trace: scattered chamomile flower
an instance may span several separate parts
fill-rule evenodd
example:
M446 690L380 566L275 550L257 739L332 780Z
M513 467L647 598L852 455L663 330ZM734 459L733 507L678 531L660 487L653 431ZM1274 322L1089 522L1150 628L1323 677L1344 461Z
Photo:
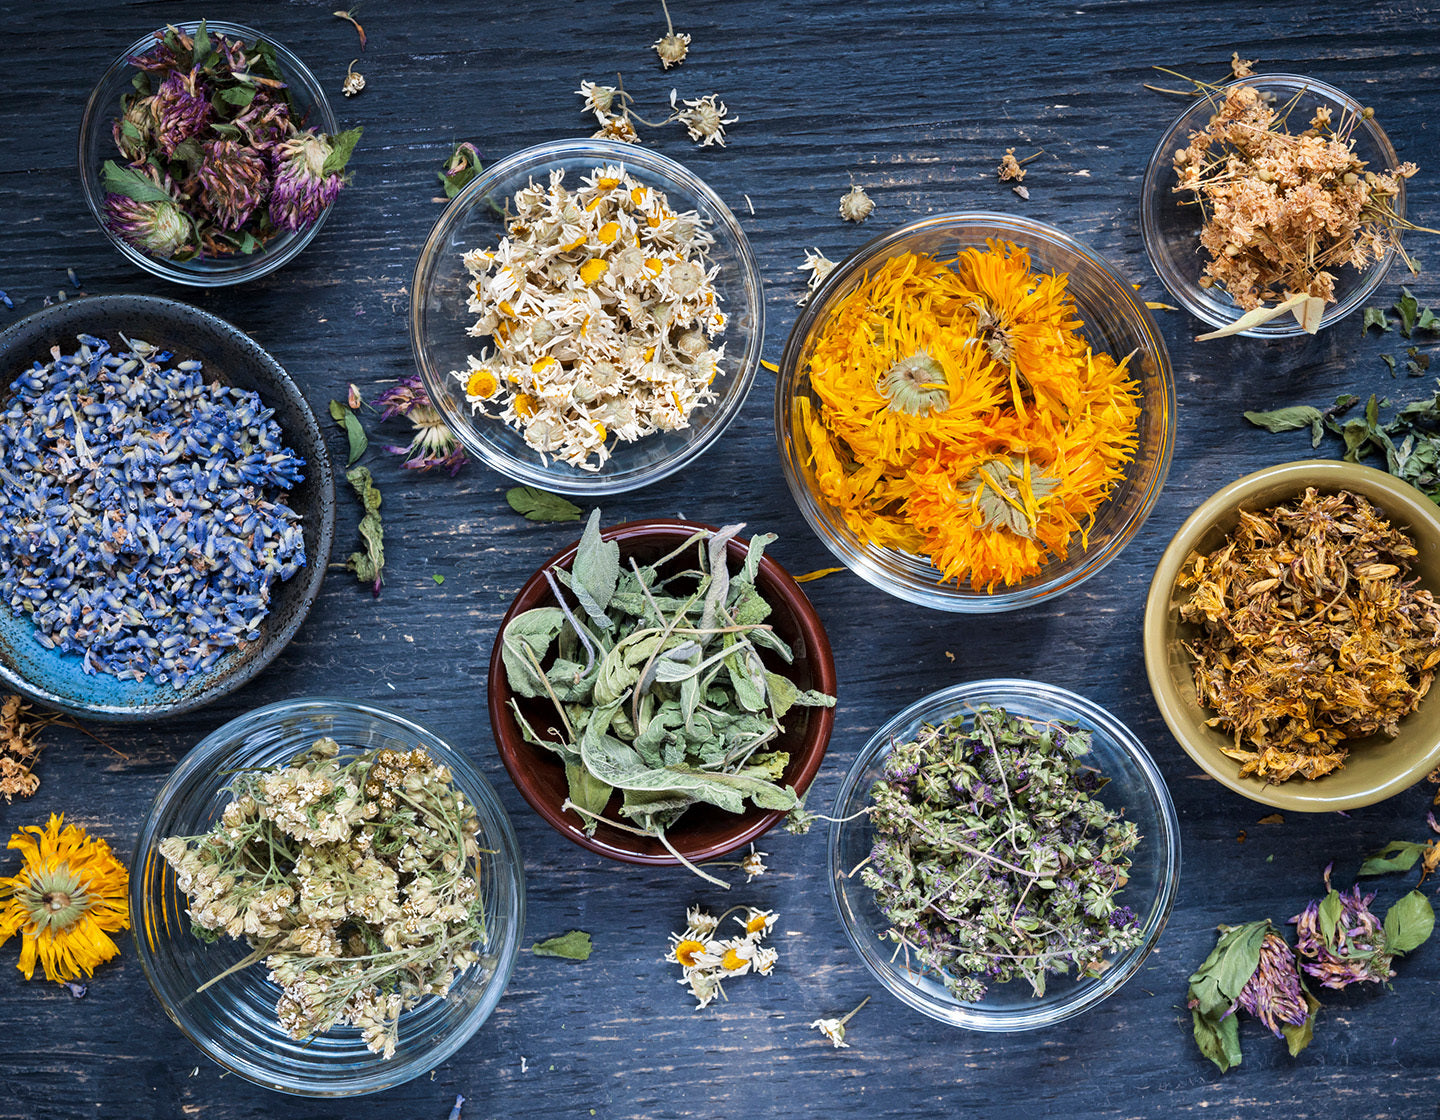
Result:
M714 144L725 146L724 125L738 123L739 117L727 117L728 107L714 94L708 94L698 99L683 99L684 109L679 108L677 90L672 89L670 103L675 112L672 118L685 126L691 139L698 142L703 146Z
M796 304L803 306L823 281L834 269L838 263L827 258L816 248L807 252L804 261L797 271L808 272L807 291Z
M696 936L703 937L713 934L719 923L718 919L698 907L687 908L687 929Z
M997 171L998 178L1002 181L1013 181L1018 182L1023 181L1026 171L1016 158L1014 148L1007 148Z
M838 209L840 217L844 220L858 223L864 221L874 209L874 202L860 186L852 184L851 189L841 198Z
M735 920L744 926L747 936L757 934L766 935L777 920L774 911L762 910L747 906L745 916L736 916Z
M870 1000L868 995L853 1009L847 1014L840 1018L823 1018L815 1020L808 1024L809 1028L818 1030L830 1040L835 1048L848 1048L850 1044L844 1041L846 1033L845 1024Z
M747 884L754 878L764 875L768 869L763 859L768 853L757 851L752 841L750 851L740 862L740 867L747 877Z
M343 96L350 97L357 95L365 88L366 82L364 75L353 69L358 59L354 59L347 68L347 74L342 85Z
M677 66L686 58L691 38L689 34L677 34L674 30L665 0L661 1L667 24L667 35L653 44L652 48L656 50L664 69L668 70L672 65Z
M670 933L667 957L681 967L683 973L677 982L688 987L696 1002L696 1010L702 1009L718 997L724 997L722 981L737 978L751 972L764 976L770 975L778 960L778 952L763 942L778 917L775 913L750 907L737 907L717 918L696 906L686 912L687 925L683 931ZM742 909L745 914L734 919L745 927L744 935L714 940L713 935L721 920Z
M601 128L592 134L591 138L610 140L639 145L641 141L638 133L628 117L616 116L607 116L600 120Z
M601 125L607 122L620 91L615 87L582 80L576 93L584 99L583 112L592 112Z

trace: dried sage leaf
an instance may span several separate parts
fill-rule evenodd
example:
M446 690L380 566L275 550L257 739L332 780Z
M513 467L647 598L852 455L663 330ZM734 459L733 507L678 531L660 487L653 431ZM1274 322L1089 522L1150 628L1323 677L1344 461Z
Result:
M573 930L561 935L533 943L531 950L535 956L554 957L578 961L585 961L589 959L592 949L591 935L586 931Z
M547 523L577 521L581 516L580 508L563 497L528 485L523 485L506 490L506 499L511 508L528 520Z

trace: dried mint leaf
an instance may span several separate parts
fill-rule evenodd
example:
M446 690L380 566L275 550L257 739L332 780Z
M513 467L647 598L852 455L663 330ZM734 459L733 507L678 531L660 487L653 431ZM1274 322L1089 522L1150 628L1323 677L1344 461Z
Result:
M346 433L348 445L347 467L352 466L364 453L368 446L368 438L358 417L346 404L332 399L329 403L329 412Z
M581 509L563 497L528 485L512 487L506 493L506 500L512 509L529 520L539 522L564 522L580 520Z
M1318 435L1325 415L1317 408L1307 405L1296 405L1269 411L1247 411L1243 413L1245 419L1254 425L1273 433L1310 428L1318 446Z
M1435 920L1433 908L1428 898L1421 891L1415 890L1404 896L1391 906L1385 915L1384 928L1387 951L1394 953L1408 953L1426 941L1433 931Z
M374 596L378 597L383 581L384 556L383 549L383 527L379 511L382 499L368 468L361 466L346 471L346 477L360 498L364 512L359 524L359 530L364 549L351 553L344 567L355 572L360 582L371 584Z
M1400 299L1392 306L1400 320L1400 331L1404 337L1409 338L1419 316L1419 309L1418 302L1408 288L1402 287Z
M1360 877L1379 875L1399 871L1407 871L1412 868L1423 853L1430 847L1426 844L1404 841L1391 841L1365 860L1358 873Z
M1377 307L1368 307L1364 309L1363 316L1362 334L1367 332L1373 326L1385 332L1390 332L1394 330L1390 324L1385 310Z
M363 132L363 128L357 127L328 137L331 149L323 164L322 174L327 175L339 173L344 170Z
M530 949L535 956L554 957L578 961L587 961L592 952L592 939L588 931L572 930L562 935L534 943Z

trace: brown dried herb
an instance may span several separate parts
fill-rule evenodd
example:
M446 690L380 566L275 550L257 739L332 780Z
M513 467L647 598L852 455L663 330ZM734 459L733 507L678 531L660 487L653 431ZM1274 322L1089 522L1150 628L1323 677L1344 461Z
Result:
M7 695L0 705L0 793L9 802L16 796L27 798L33 795L39 787L39 779L33 770L41 749L38 739L40 730L63 717L53 713L45 716L33 716L31 707L17 695Z
M1399 722L1425 697L1440 659L1440 605L1408 575L1416 546L1364 498L1345 491L1322 495L1309 487L1300 502L1254 513L1242 511L1239 524L1223 546L1206 556L1191 554L1176 583L1180 619L1200 626L1199 636L1184 645L1194 659L1194 677L1200 701L1218 714L1206 722L1233 733L1235 741L1224 753L1242 763L1241 774L1280 783L1298 774L1313 780L1343 765L1351 740L1378 734L1395 736Z

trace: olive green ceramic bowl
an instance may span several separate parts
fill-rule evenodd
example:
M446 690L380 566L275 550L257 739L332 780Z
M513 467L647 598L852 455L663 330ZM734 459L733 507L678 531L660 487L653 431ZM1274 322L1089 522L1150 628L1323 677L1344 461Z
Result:
M1233 737L1204 723L1214 713L1198 703L1190 658L1182 644L1199 629L1181 622L1173 605L1175 581L1188 555L1213 551L1238 523L1240 510L1259 511L1299 497L1309 485L1322 492L1349 491L1369 499L1395 526L1404 528L1420 550L1414 566L1422 587L1440 593L1440 510L1418 490L1380 470L1354 463L1316 460L1288 463L1258 471L1229 484L1203 503L1184 523L1162 556L1149 590L1144 617L1144 658L1151 688L1163 718L1182 747L1211 777L1248 798L1280 809L1302 812L1334 811L1375 803L1408 788L1440 763L1440 692L1433 693L1400 723L1399 735L1392 740L1379 735L1354 741L1344 767L1313 781L1297 777L1277 786L1253 777L1240 778L1240 763L1221 753Z

